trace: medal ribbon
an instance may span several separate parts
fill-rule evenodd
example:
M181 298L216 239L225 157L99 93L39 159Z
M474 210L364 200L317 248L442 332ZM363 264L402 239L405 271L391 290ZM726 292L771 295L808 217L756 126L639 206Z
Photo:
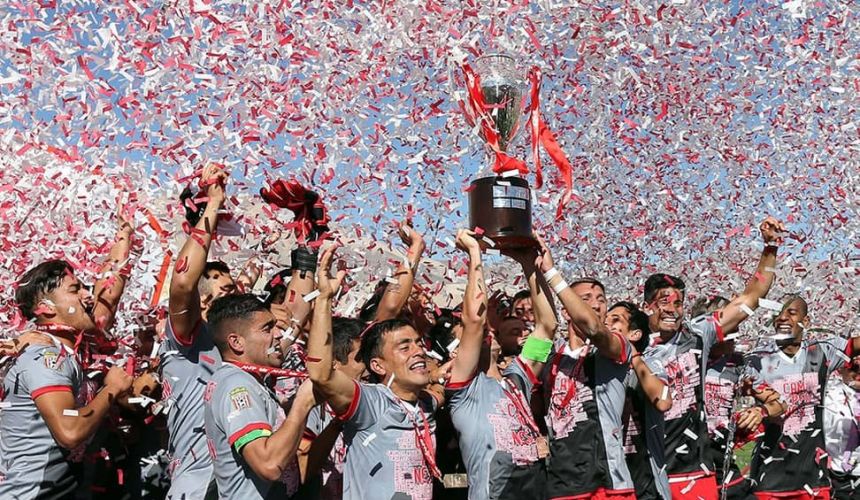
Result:
M398 399L399 403L412 424L417 444L420 450L425 463L435 479L442 480L442 475L436 463L434 446L427 416L426 416L416 401L416 406L422 417L423 423L423 427L419 425L415 418L402 401Z

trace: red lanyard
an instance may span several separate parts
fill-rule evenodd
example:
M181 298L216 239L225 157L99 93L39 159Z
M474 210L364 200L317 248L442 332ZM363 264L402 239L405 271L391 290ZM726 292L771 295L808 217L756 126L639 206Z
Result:
M422 416L423 424L423 428L419 425L415 418L402 401L398 397L398 401L412 424L417 444L422 454L425 463L433 476L437 479L442 480L442 475L436 463L434 446L427 416L424 414L419 405L420 403L416 401L416 407Z
M589 353L589 345L587 344L582 348L584 352L578 359L572 375L568 389L560 405L560 408L565 408L576 395L577 391L576 382L583 368L583 364ZM558 373L560 361L564 355L564 351L560 351L554 358L551 370L551 374L552 380L550 386L550 391L554 390L554 384ZM564 349L569 349L566 345Z
M502 390L514 406L517 414L517 419L521 425L530 429L537 435L541 434L534 419L530 411L528 411L524 395L516 385L505 376L503 379L507 388Z
M229 361L228 363L233 365L250 374L263 377L272 376L276 378L307 378L308 374L300 371L269 367L253 364L234 361Z

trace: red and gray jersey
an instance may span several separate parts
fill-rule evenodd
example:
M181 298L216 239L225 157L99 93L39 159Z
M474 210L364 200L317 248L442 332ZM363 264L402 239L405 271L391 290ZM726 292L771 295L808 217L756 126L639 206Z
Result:
M0 499L59 499L73 497L77 484L68 463L71 451L61 448L55 440L35 403L36 398L44 394L54 392L70 392L80 407L79 396L84 378L81 368L72 350L56 342L52 346L30 345L18 356L3 381L3 405L0 411L0 487Z
M744 367L743 356L739 353L733 353L708 360L705 382L705 405L710 443L709 450L710 457L714 464L718 484L721 485L726 482L731 489L741 488L745 490L749 488L748 482L739 469L736 461L731 461L730 472L726 473L728 480L724 481L723 472L725 459L726 443L728 437L728 428L734 407L737 385ZM744 377L752 378L753 387L760 387L760 382L756 380L753 372L748 370ZM733 441L733 446L737 446L744 441L739 434L735 434Z
M567 346L551 355L543 373L549 435L550 458L547 471L547 490L549 499L588 495L600 490L633 494L634 487L624 456L622 437L622 415L625 403L625 380L628 372L632 347L625 338L621 358L613 361L597 353L597 349L590 345L574 350Z
M622 416L623 428L623 442L625 457L635 488L636 498L640 500L671 500L671 494L665 469L664 430L663 416L646 397L634 370L630 370L625 380L626 395L625 408ZM653 374L665 382L666 378L664 373L649 365Z
M851 342L844 338L833 337L819 340L803 341L797 353L792 358L779 349L768 352L757 351L750 356L749 367L757 373L759 378L779 393L788 407L780 422L768 422L765 428L765 434L758 442L752 459L750 478L756 491L769 492L808 492L830 488L827 472L827 460L823 428L823 403L828 377L852 357Z
M649 365L666 374L668 385L673 401L672 407L664 413L666 466L670 481L714 474L714 463L708 451L709 443L704 398L704 375L709 352L714 343L722 341L723 334L714 315L704 315L696 318L686 324L669 341L652 345L643 354Z
M167 497L178 500L182 498L202 498L213 478L212 463L206 444L203 411L203 394L212 375L221 363L220 354L202 320L189 343L185 343L174 334L172 323L168 318L165 328L165 339L159 349L161 377L163 388L163 399L167 413L168 441L168 452L172 459L168 471L171 476L171 486Z
M545 495L545 467L538 446L540 433L530 408L530 396L537 380L530 368L517 357L505 371L503 380L498 381L481 372L470 380L448 384L446 390L452 421L459 434L459 443L468 475L470 500L505 499L509 498L528 499L543 499Z
M345 421L343 435L348 450L345 463L343 499L348 500L432 500L433 477L417 439L425 439L430 452L435 449L435 424L434 415L438 402L427 393L422 393L416 405L401 400L383 384L365 384L356 382L354 398L349 408L340 418Z
M321 478L321 488L318 496L319 500L338 500L342 497L343 487L343 474L347 450L343 440L343 433L340 432L328 456L320 468ZM306 425L305 438L312 440L316 439L335 419L328 404L321 404L314 407L309 414Z
M284 423L285 415L274 393L255 378L232 364L224 362L212 377L205 392L204 401L205 427L215 472L219 497L226 499L284 499L294 494L298 488L300 479L297 463L294 459L284 471L280 480L272 482L259 477L242 457L242 449L254 440L270 436Z

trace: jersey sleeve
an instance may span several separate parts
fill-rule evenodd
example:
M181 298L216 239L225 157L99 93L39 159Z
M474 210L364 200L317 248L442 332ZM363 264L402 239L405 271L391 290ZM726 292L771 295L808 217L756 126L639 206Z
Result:
M826 358L828 375L832 375L836 371L850 362L854 353L853 352L851 339L833 336L819 341L818 345L822 350Z
M170 320L169 314L165 324L165 337L166 347L171 350L185 351L193 346L201 332L205 327L202 320L198 321L190 335L190 341L185 341L176 335L171 319Z
M690 325L691 330L697 335L701 337L703 341L703 350L708 353L713 345L724 340L723 333L718 321L716 313L714 314L705 314L697 317L691 320Z
M220 383L226 385L215 403L218 409L219 419L227 437L230 447L240 454L243 447L257 439L270 436L272 432L272 426L267 416L265 403L262 399L258 390L249 384L256 382L247 380L243 378L235 381L226 380Z
M355 382L355 389L352 402L344 414L338 415L339 418L359 430L365 429L377 422L384 410L384 401L385 397L382 393L383 387L378 384L363 384Z
M509 365L503 372L503 376L510 378L519 388L528 399L531 400L530 396L535 388L539 383L537 376L525 362L517 355L514 362ZM551 357L547 359L553 359Z
M34 400L41 395L52 392L66 392L73 393L74 383L74 370L70 356L61 347L47 346L32 351L28 349L15 361L22 364L20 372L31 397Z
M480 395L479 387L481 378L483 374L479 373L474 376L470 379L462 382L447 383L445 387L445 391L447 402L452 412L456 410L467 401Z

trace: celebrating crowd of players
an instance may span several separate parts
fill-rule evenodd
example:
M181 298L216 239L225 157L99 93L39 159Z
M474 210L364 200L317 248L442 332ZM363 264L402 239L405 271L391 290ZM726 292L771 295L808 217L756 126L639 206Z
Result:
M109 335L126 280L133 227L123 219L113 248L91 293L65 260L44 261L20 277L14 299L33 328L2 346L10 365L4 377L0 410L0 499L71 498L157 498L159 493L144 486L140 460L147 450L167 449L167 499L340 498L363 500L454 498L485 499L854 498L860 467L855 467L858 430L853 358L860 338L805 338L810 322L806 300L793 295L782 302L769 335L761 335L744 355L734 349L738 327L764 300L773 282L783 224L769 216L760 225L765 248L745 289L734 298L697 304L698 314L687 319L683 280L659 273L645 279L643 298L608 305L603 284L592 278L566 283L546 246L502 252L520 265L528 288L507 305L487 287L481 257L488 243L477 228L457 232L456 243L469 264L462 306L443 312L424 302L412 283L425 247L422 235L405 223L398 228L408 255L355 318L332 317L332 307L345 273L332 270L337 248L322 245L329 219L319 197L296 183L279 182L261 194L268 203L295 211L298 240L290 268L269 279L262 297L250 293L260 274L252 265L235 281L225 263L207 261L225 198L226 172L211 164L200 175L201 198L184 198L189 215L188 237L174 263L167 310L152 313L163 321L140 326L156 338L139 335L137 355L118 360ZM755 440L750 469L741 471L733 459L734 448Z

